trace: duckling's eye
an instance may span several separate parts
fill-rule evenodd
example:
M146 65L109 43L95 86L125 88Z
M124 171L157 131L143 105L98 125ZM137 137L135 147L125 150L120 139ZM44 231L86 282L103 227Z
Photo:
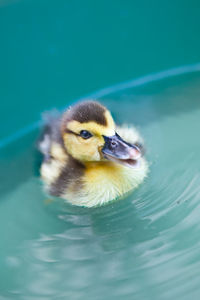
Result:
M81 130L80 135L82 138L87 139L91 137L92 137L92 135L89 131L85 130Z

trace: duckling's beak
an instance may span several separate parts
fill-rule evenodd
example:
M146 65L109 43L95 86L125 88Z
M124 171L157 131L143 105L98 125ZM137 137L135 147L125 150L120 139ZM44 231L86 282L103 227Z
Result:
M112 161L122 164L126 166L131 167L133 168L138 166L138 161L142 154L139 148L135 145L130 144L126 142L116 133L114 136L110 136L110 137L103 136L105 141L104 147L101 150L105 158Z

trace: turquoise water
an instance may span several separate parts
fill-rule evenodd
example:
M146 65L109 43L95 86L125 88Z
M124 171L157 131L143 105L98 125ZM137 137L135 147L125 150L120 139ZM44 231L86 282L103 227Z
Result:
M200 76L198 72L191 74L168 78L137 87L110 92L100 100L109 107L118 123L134 123L141 132L146 142L147 156L150 163L150 173L143 185L126 199L103 207L90 209L74 207L59 200L49 201L42 191L38 175L39 158L34 146L38 131L37 129L1 149L1 180L0 229L1 242L0 253L0 283L1 299L122 299L155 300L166 299L197 300L200 296L200 262L199 249L200 245L199 224L200 192L200 162L199 158L200 142L198 134L200 129Z
M47 300L111 299L136 300L200 299L200 256L199 213L200 191L199 156L200 144L198 135L200 115L200 72L199 1L195 0L152 1L142 0L138 1L46 0L0 0L0 176L0 300ZM61 108L88 94L104 102L111 110L118 123L134 123L144 136L150 168L150 175L141 187L126 199L98 209L86 209L73 207L58 200L50 202L42 191L38 173L40 158L35 148L35 142L39 134L38 121L42 112L55 107Z

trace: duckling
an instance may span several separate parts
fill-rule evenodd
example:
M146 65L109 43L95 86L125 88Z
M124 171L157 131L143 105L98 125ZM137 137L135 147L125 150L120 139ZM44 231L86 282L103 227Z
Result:
M139 184L142 183L148 172L148 165L143 155L143 151L142 140L137 130L133 127L124 126L120 127L116 126L110 112L102 105L98 102L94 101L85 101L79 103L65 111L64 113L57 117L48 116L46 122L42 136L39 142L39 149L43 155L43 161L41 165L40 171L46 192L51 195L60 197L74 205L89 207L98 206L102 205L119 198L138 187Z

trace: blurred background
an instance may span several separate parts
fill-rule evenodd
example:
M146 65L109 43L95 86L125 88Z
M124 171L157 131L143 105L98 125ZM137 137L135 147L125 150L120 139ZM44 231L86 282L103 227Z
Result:
M47 0L0 0L0 124L1 128L0 137L3 138L21 128L40 118L41 111L54 107L62 107L66 105L72 100L103 87L150 73L186 64L194 63L200 61L200 44L199 33L200 23L199 12L199 0L186 1L173 0L165 1L131 1L127 0L123 1L61 0L57 1Z

